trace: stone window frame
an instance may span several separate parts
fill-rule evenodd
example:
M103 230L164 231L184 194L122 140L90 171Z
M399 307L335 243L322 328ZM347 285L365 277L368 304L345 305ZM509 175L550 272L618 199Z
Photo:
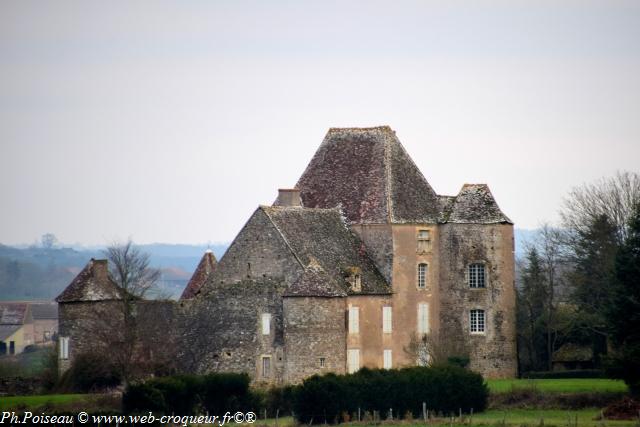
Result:
M487 313L485 309L481 308L474 308L469 310L469 331L471 335L485 335L487 328ZM481 318L477 314L482 314ZM474 328L474 322L475 324L475 331Z
M416 252L419 254L423 254L428 253L432 251L432 230L428 228L419 228L416 234Z
M424 261L420 261L417 265L416 270L416 288L419 290L426 290L430 287L428 285L429 263ZM421 269L424 265L424 273L422 277L423 286L421 286Z
M260 367L261 371L261 378L271 378L272 376L272 356L270 355L261 355L261 362Z
M419 335L423 335L428 334L430 329L429 320L429 302L420 301L417 306L417 331ZM422 320L422 316L424 316L424 323ZM422 309L424 306L424 310Z
M487 289L489 285L488 274L488 263L483 260L476 260L468 263L465 270L465 282L468 289L475 290L482 290ZM476 281L472 284L472 268L482 266L483 286L477 286L477 272L475 273ZM474 283L476 284L474 287Z
M261 332L263 336L270 335L271 333L271 323L272 317L270 313L262 313L261 316Z
M359 334L359 306L350 306L348 310L348 334Z
M69 341L70 341L69 337L61 336L59 338L59 359L64 360L68 360L69 358Z
M318 362L319 369L320 368L325 368L326 366L326 358L324 357L319 357Z
M393 330L393 311L392 306L388 305L382 306L382 329L384 334L391 334Z
M392 369L393 367L393 362L392 349L384 349L383 352L383 369Z
M360 348L349 348L351 349L347 349L347 373L354 373L361 369L360 352ZM352 355L355 355L355 359L357 359L357 366L355 366L355 370L352 366L352 363L351 363L354 358Z

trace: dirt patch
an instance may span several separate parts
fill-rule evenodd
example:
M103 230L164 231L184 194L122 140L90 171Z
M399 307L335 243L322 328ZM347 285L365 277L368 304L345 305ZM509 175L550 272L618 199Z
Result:
M640 401L625 396L624 398L608 405L603 412L606 419L613 420L627 420L640 419Z

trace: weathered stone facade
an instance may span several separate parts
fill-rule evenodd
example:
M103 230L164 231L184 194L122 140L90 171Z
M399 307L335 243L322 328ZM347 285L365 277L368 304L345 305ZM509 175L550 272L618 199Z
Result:
M441 354L448 341L460 341L451 355L469 356L471 368L491 377L512 377L516 372L513 224L500 210L486 184L465 184L457 196L437 196L389 127L357 129L331 129L294 189L281 190L273 206L258 207L218 263L206 253L183 298L172 310L174 335L181 338L177 359L182 370L199 372L222 371L247 371L257 383L295 383L314 373L354 371L363 366L375 368L408 366L424 362L432 355ZM61 309L61 331L73 330L74 309ZM417 350L422 341L432 347ZM440 337L436 348L432 337Z

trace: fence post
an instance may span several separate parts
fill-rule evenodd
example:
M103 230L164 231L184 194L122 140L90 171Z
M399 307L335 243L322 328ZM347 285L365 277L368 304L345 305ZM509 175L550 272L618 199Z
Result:
M358 422L362 421L361 420L361 409L362 408L358 407Z
M278 427L279 411L279 407L276 411L275 422L275 427Z

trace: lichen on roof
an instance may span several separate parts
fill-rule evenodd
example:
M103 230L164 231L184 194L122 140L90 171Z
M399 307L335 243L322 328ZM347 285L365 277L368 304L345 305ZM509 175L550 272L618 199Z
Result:
M347 279L344 272L353 267L358 267L361 271L362 288L360 294L387 294L391 292L390 287L369 256L361 240L344 224L339 209L292 208L288 207L273 207L262 206L261 208L272 222L299 261L302 268L307 269L310 263L317 263L332 279L346 290Z
M87 265L82 270L56 299L57 303L62 303L88 301L95 301L118 300L122 299L123 292L109 275L107 260L101 260L91 259Z
M217 261L214 254L209 250L207 250L201 259L197 267L184 290L180 298L181 299L189 299L194 297L206 282L210 275L214 272L217 265Z
M489 189L486 184L464 184L458 195L456 196L450 209L450 213L447 217L446 222L459 223L480 223L484 224L499 223L512 223L510 219L501 211Z
M455 222L462 223L507 223L511 222L499 209L487 186L483 184L466 184L458 196L438 196L406 151L391 128L386 126L367 128L331 128L295 186L300 190L304 206L319 208L329 208L342 207L349 222L358 224Z
M346 297L347 293L344 285L335 280L335 278L328 274L317 261L314 257L300 276L284 293L284 297Z
M27 322L29 314L29 303L21 302L0 302L0 325L21 325Z
M304 207L331 208L342 206L346 216L352 223L371 223L436 222L439 214L437 196L420 171L409 156L391 128L387 126L368 128L331 128L317 151L296 185L300 189Z

